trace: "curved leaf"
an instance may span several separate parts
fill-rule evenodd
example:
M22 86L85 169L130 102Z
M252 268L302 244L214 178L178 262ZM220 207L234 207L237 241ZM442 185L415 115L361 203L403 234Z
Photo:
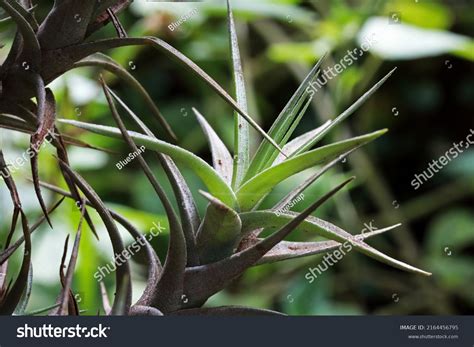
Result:
M36 75L37 101L38 99L37 116L38 127L34 135L33 133L30 139L30 146L28 154L30 157L32 176L34 189L42 210L48 223L53 228L47 212L47 208L42 195L39 183L38 162L38 153L46 137L54 127L54 123L56 115L56 106L54 96L50 89L45 89L43 79L38 75Z
M117 111L111 95L103 80L101 80L110 109L123 137L130 148L134 153L138 153L137 158L144 172L162 203L166 212L170 226L170 239L166 261L160 278L154 289L154 294L152 297L152 304L164 312L172 311L179 308L181 303L182 286L187 259L186 242L182 227L166 194L142 156L137 146L129 134L120 116Z
M233 162L232 157L229 152L227 148L217 134L202 115L193 107L193 112L194 112L201 127L210 145L212 156L214 169L218 172L221 177L230 185L232 183L233 171Z
M26 20L33 30L35 33L38 29L38 24L33 14L32 13L34 9L35 8L31 5L31 1L27 0L26 4L24 0L20 0L19 2L10 0L9 3L22 17Z
M31 248L30 227L29 229L27 218L23 211L24 210L20 210L22 223L23 235L25 240L25 244L23 258L22 263L19 274L15 282L12 287L0 303L0 315L11 315L20 302L23 294L28 283L29 272L31 263Z
M191 304L197 305L201 305L212 295L223 289L226 286L234 279L257 262L269 251L293 231L312 213L346 185L354 178L350 178L330 191L302 212L286 223L274 233L268 237L249 248L235 254L230 257L214 263L186 269L185 284L185 293L189 293Z
M125 81L141 95L144 99L146 104L165 131L170 138L176 142L177 138L171 127L166 120L145 88L125 69L119 64L111 58L101 53L97 53L82 60L74 64L73 67L96 66L102 67Z
M248 181L241 187L237 193L237 198L242 211L246 211L250 210L258 204L266 194L270 192L277 184L290 177L313 166L327 163L335 158L363 145L377 138L386 132L386 130L381 130L376 132L328 145L308 152L287 160L275 166L268 168Z
M79 246L81 238L82 220L83 222L85 211L85 205L83 201L81 208L81 216L75 239L72 252L69 263L67 268L66 275L64 275L63 267L65 266L65 261L67 250L69 235L67 236L60 268L60 274L62 289L60 294L56 303L60 305L50 314L63 316L66 315L79 315L79 311L71 287L78 256Z
M145 245L145 247L149 265L147 283L146 287L141 297L137 302L137 304L145 303L150 301L152 297L154 288L158 282L163 269L160 261L155 251L147 239L127 220L122 216L114 211L110 210L112 217L127 230L136 241L141 240ZM103 295L104 311L107 313L106 304L108 302L104 301L106 297L106 292L104 295L104 289L102 289ZM102 281L101 286L103 287Z
M234 99L213 79L191 60L166 42L156 37L144 37L142 38L123 38L99 40L94 42L77 45L66 48L55 53L67 56L73 63L95 53L118 47L137 45L149 45L167 54L181 62L201 79L205 82L220 95L222 99L228 103L237 112L274 147L281 152L280 148L270 136L266 134L264 130L248 115L246 111L242 110ZM47 70L47 75L53 73ZM50 52L54 55L55 52ZM50 76L53 78L57 76Z
M78 174L63 162L59 160L61 166L75 182L97 211L107 229L111 241L114 254L120 254L124 251L124 247L122 239L109 211L105 206L101 199L88 183ZM127 313L131 305L131 294L130 269L128 261L127 261L122 264L117 264L116 277L116 298L113 305L112 314L118 315L119 314Z
M224 204L221 201L206 193L201 191L201 193L210 203L207 208L205 216L198 231L196 239L196 244L201 264L208 264L222 259L231 255L238 244L241 233L241 221L237 212Z
M14 315L20 316L24 315L30 299L33 285L33 267L31 263L30 265L27 283L25 290L13 314ZM1 288L1 283L0 286Z
M0 266L19 248L24 241L25 240L24 236L21 236L15 243L4 250L4 251L0 252ZM46 219L44 215L30 228L30 234L32 234L45 220ZM48 214L51 214L56 208L60 206L60 205L64 200L64 198L62 198L57 202L48 210Z
M324 253L337 249L343 245L341 243L334 241L301 242L282 241L268 252L257 264L264 264L313 255ZM357 234L353 237L363 240L393 229L401 225L400 223L396 225L392 226L367 233ZM260 241L257 238L255 242Z
M228 205L234 207L236 206L236 198L234 193L224 180L218 175L216 171L203 160L192 153L182 148L154 138L136 132L128 131L130 137L138 144L167 155L177 162L186 165L194 171L198 175L208 188L210 193L215 196ZM122 138L120 130L116 128L69 120L58 120L62 123L72 125L82 129L106 136L118 138Z
M23 46L22 51L23 59L26 59L36 73L39 69L41 60L41 52L40 45L37 38L34 30L25 17L14 8L10 3L5 0L0 0L0 6L10 15L17 25L23 39Z
M60 160L68 165L69 165L69 158L63 138L56 126L54 128L55 136L53 136L53 143L57 151L57 155ZM77 207L82 203L83 198L82 198L74 181L60 164L60 169L63 177L68 187L75 199ZM85 219L91 230L96 238L99 239L95 227L89 214L87 210L85 212Z
M157 156L163 167L167 175L176 197L180 211L183 228L186 237L188 256L188 264L195 261L193 252L195 244L194 236L200 224L200 219L195 202L189 187L181 173L174 162L169 156L163 155L157 152ZM129 114L140 129L147 135L156 139L156 137L151 131L117 95L111 90L109 90L111 94Z
M108 211L114 220L115 220L120 224L131 234L133 238L137 240L141 239L145 244L146 251L150 266L148 276L147 286L141 298L137 303L138 304L145 302L149 302L156 284L163 269L160 261L153 248L145 237L138 232L132 224L119 214L112 210L108 209ZM56 193L69 198L74 199L72 194L56 186L42 182L41 183L42 186ZM89 206L96 208L91 202L85 199L84 203Z
M431 273L424 271L390 257L373 248L349 233L330 223L311 216L300 224L299 229L304 231L313 232L328 239L341 243L347 242L356 250L372 258L381 262L406 271L430 276ZM240 214L242 221L242 231L244 234L256 229L263 228L279 228L287 223L297 216L297 213L289 212L283 213L279 215L272 211L257 211L253 212L248 212Z

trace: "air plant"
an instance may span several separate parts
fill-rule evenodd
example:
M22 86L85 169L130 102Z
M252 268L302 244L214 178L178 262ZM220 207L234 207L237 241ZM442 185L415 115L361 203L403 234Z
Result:
M81 218L69 263L65 274L66 246L59 273L62 287L55 305L46 309L53 315L80 315L71 286L79 245L83 219L96 234L88 209L95 209L105 226L115 255L126 251L117 224L123 226L135 239L144 241L149 267L146 288L138 301L132 305L129 261L116 267L116 293L112 306L108 302L107 293L103 289L104 309L110 315L184 315L277 314L277 312L241 307L203 307L209 297L220 291L249 268L261 264L325 253L349 241L355 250L384 263L406 271L426 275L430 274L383 254L367 244L365 239L391 229L395 226L355 236L328 222L312 216L315 210L354 179L345 180L301 212L276 212L301 193L332 167L353 151L381 136L386 129L323 146L316 147L326 134L354 112L386 81L393 71L376 84L338 117L298 137L291 138L315 94L307 89L319 74L322 58L314 67L293 95L267 133L248 115L246 93L238 42L232 11L228 0L228 23L235 90L235 99L193 62L161 39L153 37L129 38L116 15L131 2L120 0L86 1L56 0L53 7L41 24L37 22L31 0L0 0L0 5L18 28L12 48L0 70L0 127L31 134L31 152L32 183L44 215L34 226L30 227L14 182L0 150L0 169L13 201L13 216L5 247L0 253L0 314L24 314L31 290L32 275L31 252L31 233L45 220L51 224L49 216L62 200L48 209L40 193L42 187L74 200L81 209ZM59 131L58 124L72 126L105 136L122 139L134 152L140 153L137 146L144 146L153 153L161 165L173 189L173 196L167 195L146 160L138 153L137 160L165 209L169 225L170 239L164 264L147 240L128 220L106 206L90 184L69 165L67 146L91 146ZM115 61L101 52L128 45L144 45L153 47L182 64L214 90L234 111L234 141L233 156L199 110L193 111L209 143L212 155L212 165L187 150L176 145L176 137L156 105L138 81ZM116 127L57 119L54 94L45 86L67 71L83 66L98 66L115 74L128 83L142 95L151 112L162 126L163 134L158 136L100 79ZM39 181L37 150L48 134L53 134L52 143L57 149L57 162L69 191ZM281 182L305 170L317 166L317 172L286 195L271 209L261 209L262 200ZM183 166L190 169L205 183L206 191L199 192L209 203L203 216L198 213L194 197L180 171ZM24 254L21 269L14 283L9 285L5 282L8 259L24 242ZM120 37L89 42L87 37L111 21ZM296 229L311 232L327 240L314 242L291 242L283 240ZM256 129L263 139L255 153L250 153L250 127ZM130 131L125 126L119 111L124 111L134 122L138 131ZM21 219L23 235L12 243L18 219ZM178 211L173 207L172 199L176 199Z

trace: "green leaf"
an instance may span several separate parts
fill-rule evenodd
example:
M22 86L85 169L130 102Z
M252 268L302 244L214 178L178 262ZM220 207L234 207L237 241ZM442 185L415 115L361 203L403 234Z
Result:
M154 138L141 134L135 132L129 131L130 137L138 144L167 155L177 162L186 165L196 173L206 185L212 195L218 198L229 206L234 207L238 204L234 192L212 167L203 160L192 153L182 148ZM106 136L118 138L122 138L120 130L113 127L104 126L69 120L57 120L63 123Z
M242 110L234 99L213 79L191 60L166 42L156 37L145 37L143 38L120 38L100 40L89 43L82 44L63 49L62 54L68 56L69 60L76 61L82 59L94 53L118 47L138 45L149 45L176 59L211 87L225 101L237 112L274 147L279 151L282 150L269 135L248 115L246 111Z
M250 131L248 123L236 112L234 112L234 155L232 183L232 187L239 187L243 179L249 165L250 156L249 152L250 144ZM248 112L247 98L246 94L244 74L242 67L241 58L237 34L234 18L230 2L230 0L227 0L228 18L228 27L230 39L230 46L232 58L233 74L235 88L236 100L239 107L246 112Z
M316 144L330 131L335 127L346 119L352 114L382 86L385 82L394 72L397 68L394 68L385 76L378 82L369 90L365 93L355 102L347 109L343 112L326 127L313 138L309 140L291 155L297 155L306 151L313 147Z
M344 155L348 152L365 144L374 140L386 132L386 129L368 134L325 146L319 148L289 159L275 166L268 168L245 183L237 192L237 198L242 211L246 211L250 210L254 207L279 183L292 176L313 166L327 163L339 156Z
M281 153L277 156L272 165L278 164L284 161L288 157L294 155L299 148L306 143L311 139L315 137L324 130L330 125L332 121L328 119L328 121L319 127L303 134L295 138L286 144L283 148L283 152L286 156L286 157Z
M273 124L268 134L278 143L282 140L293 122L294 118L297 114L302 102L304 95L307 91L308 86L314 79L324 58L323 56L308 74ZM269 161L273 154L273 150L268 143L262 142L253 158L245 178L246 181L254 176L262 170L267 165L271 164Z
M338 157L321 168L314 174L312 175L292 190L274 206L273 210L277 210L282 208L288 204L293 200L297 199L303 192L325 173L343 159L343 157Z
M458 47L458 48L450 52L452 54L462 58L466 59L470 61L474 61L474 40L471 39L470 41L466 42Z
M295 110L297 110L297 116L295 120L281 141L279 146L285 146L303 117L312 101L312 96L305 98L301 98L301 106L299 102ZM282 152L283 153L278 153L277 151L273 151L271 155L265 165L264 168L270 167L274 161L279 155L286 156L286 153Z
M196 240L201 264L208 264L225 258L231 255L238 244L241 233L241 221L237 212L209 194L202 192L201 193L210 203L207 208L205 216L198 231Z
M357 35L357 41L361 44L376 33L376 37L370 45L370 52L375 55L385 60L411 60L437 56L450 53L466 47L465 45L473 41L471 37L447 31L421 28L417 26L401 23L397 23L397 25L387 25L388 17L371 17L366 20ZM405 43L410 41L410 46Z
M223 142L214 130L202 115L194 108L191 110L193 110L202 129L210 145L211 152L213 161L213 167L226 182L229 186L232 182L232 174L233 162L232 157L227 148Z
M253 246L220 261L206 265L186 269L186 275L185 292L192 293L192 303L201 303L214 294L221 290L226 286L234 279L257 262L269 251L280 242L294 230L312 213L346 185L354 179L354 176L334 188L307 208L301 213L297 215L268 237L262 240Z
M400 13L404 24L411 24L417 27L434 29L445 30L449 29L453 22L454 17L449 7L433 2L418 2L415 7L411 2L398 1L389 5L390 13Z

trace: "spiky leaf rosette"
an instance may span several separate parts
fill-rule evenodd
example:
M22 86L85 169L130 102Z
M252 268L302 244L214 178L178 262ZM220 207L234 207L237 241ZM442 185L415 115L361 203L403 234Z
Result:
M132 305L129 263L117 264L115 296L113 303L109 305L107 292L101 283L104 309L107 314L135 315L187 314L191 315L272 314L276 312L240 307L202 308L209 297L222 290L233 280L254 265L325 253L349 241L354 249L377 260L406 271L427 275L428 273L383 254L367 244L364 239L394 228L390 227L373 233L353 235L328 222L312 216L314 211L348 184L353 178L346 180L321 197L300 213L280 210L346 156L382 135L383 130L319 147L315 147L325 135L362 105L388 78L391 72L334 120L296 138L292 136L314 96L309 87L320 71L322 58L313 68L276 119L267 135L248 113L244 74L233 13L228 1L228 21L231 57L235 87L235 99L191 60L162 40L152 37L128 38L115 13L127 6L130 1L117 0L57 1L46 18L38 25L31 1L0 0L0 5L11 17L18 29L11 51L0 70L0 127L21 131L31 135L31 161L33 184L45 219L50 223L48 210L41 194L41 186L74 200L81 208L81 222L76 235L73 250L66 273L62 270L67 256L64 252L60 274L62 289L54 306L50 307L50 314L80 314L70 287L77 258L83 218L95 233L86 206L97 211L106 228L115 255L125 251L117 223L145 245L149 268L147 285L138 302ZM202 114L193 109L211 149L212 165L187 150L176 145L176 137L158 108L140 83L116 62L100 52L129 45L144 45L153 47L182 64L216 92L234 111L234 144L232 154ZM57 126L66 124L105 136L123 139L130 149L138 154L138 161L151 186L164 206L170 227L170 239L166 259L162 261L148 242L130 222L106 206L90 184L68 164L67 145L90 146L60 133ZM158 136L101 80L116 128L83 122L57 119L54 95L46 88L47 84L69 70L84 66L100 67L115 74L138 91L163 129L163 136ZM34 228L29 228L12 176L2 175L10 191L14 207L11 229L5 249L0 252L0 312L10 314L18 308L23 311L31 286L30 235ZM37 152L48 134L53 134L52 141L57 150L57 160L69 191L39 181ZM286 179L315 166L319 171L294 189L271 209L261 209L262 202L275 187ZM180 171L183 166L190 169L203 181L207 191L200 193L208 200L208 207L202 217L197 211L195 198ZM24 242L25 246L23 263L17 280L10 289L2 280L8 259ZM167 195L137 146L144 146L162 166L173 189L172 197ZM87 38L110 20L116 28L119 37L89 42ZM288 242L283 240L296 229L312 232L325 240L314 242ZM249 126L256 129L264 139L252 157L250 151ZM23 234L14 244L10 244L19 216L22 220ZM136 125L136 132L126 128L120 114L124 111ZM0 170L8 171L0 150ZM71 26L70 19L80 15L80 21ZM274 231L267 237L260 236L265 230ZM173 208L172 199L177 200L178 212ZM13 82L23 88L12 88Z

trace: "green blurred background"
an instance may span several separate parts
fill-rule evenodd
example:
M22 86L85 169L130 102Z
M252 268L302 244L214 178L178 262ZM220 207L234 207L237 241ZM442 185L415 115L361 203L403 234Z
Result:
M345 123L325 138L325 143L384 128L391 129L384 137L351 155L345 163L334 169L305 193L305 201L296 207L300 209L350 174L358 177L352 189L329 202L316 214L352 233L360 233L366 222L380 228L401 222L403 226L368 242L383 252L434 273L430 279L398 271L354 252L349 254L310 284L304 277L309 267L316 267L323 258L319 256L256 267L234 282L227 290L212 297L207 305L236 304L280 310L288 314L311 315L355 314L472 314L474 310L474 150L467 150L416 191L409 182L457 142L464 140L474 126L474 42L474 5L473 1L375 0L304 1L292 0L233 0L250 102L250 114L267 130L313 64L327 51L325 66L332 66L353 48L360 47L366 33L376 32L378 41L368 52L319 91L297 131L301 134L338 115L392 68L399 67L385 85ZM208 160L210 156L206 140L191 110L194 106L203 113L229 147L233 144L232 110L211 90L178 64L151 48L115 49L110 55L130 71L148 90L179 137L179 144ZM119 16L129 36L152 35L164 39L193 60L228 90L232 90L225 1L206 1L199 3L154 3L140 0ZM156 221L166 226L163 209L136 162L119 171L114 166L130 152L123 143L68 128L68 132L97 146L114 150L109 154L88 149L70 148L71 161L108 204L132 220L139 229L146 233ZM108 73L89 68L82 68L69 73L53 83L60 117L110 125L114 124L97 81L102 72L109 84L155 132L162 134L139 95ZM33 237L33 267L35 279L29 311L53 304L60 288L58 272L65 236L76 229L80 214L71 202L66 202L53 215L54 230L42 228ZM112 252L104 230L100 229L101 241L97 242L89 232L84 234L74 284L80 307L88 314L95 315L100 307L100 289L92 273L112 260ZM33 219L41 216L28 178L29 168L25 167L15 173L26 209ZM7 157L12 160L28 147L28 137L0 129L0 140ZM51 147L46 147L41 154L41 176L44 181L62 185ZM12 207L4 184L0 188L0 242L4 242ZM134 297L140 296L147 276L140 253L132 264ZM266 202L268 206L311 172L310 170L279 185ZM167 237L166 232L152 241L161 255L166 251ZM196 8L198 12L172 32L168 26ZM11 44L14 27L3 25L0 41ZM203 187L197 178L185 171L186 177L194 192ZM116 35L110 24L96 36L103 37ZM312 240L311 235L296 232L292 240ZM104 280L112 296L114 275ZM154 169L165 185L166 179L157 164ZM46 2L37 9L44 14L50 5ZM205 209L205 200L198 198L200 211ZM45 192L50 202L59 197ZM10 270L18 266L18 253ZM8 51L4 48L0 52L2 60ZM255 145L261 140L254 133Z

